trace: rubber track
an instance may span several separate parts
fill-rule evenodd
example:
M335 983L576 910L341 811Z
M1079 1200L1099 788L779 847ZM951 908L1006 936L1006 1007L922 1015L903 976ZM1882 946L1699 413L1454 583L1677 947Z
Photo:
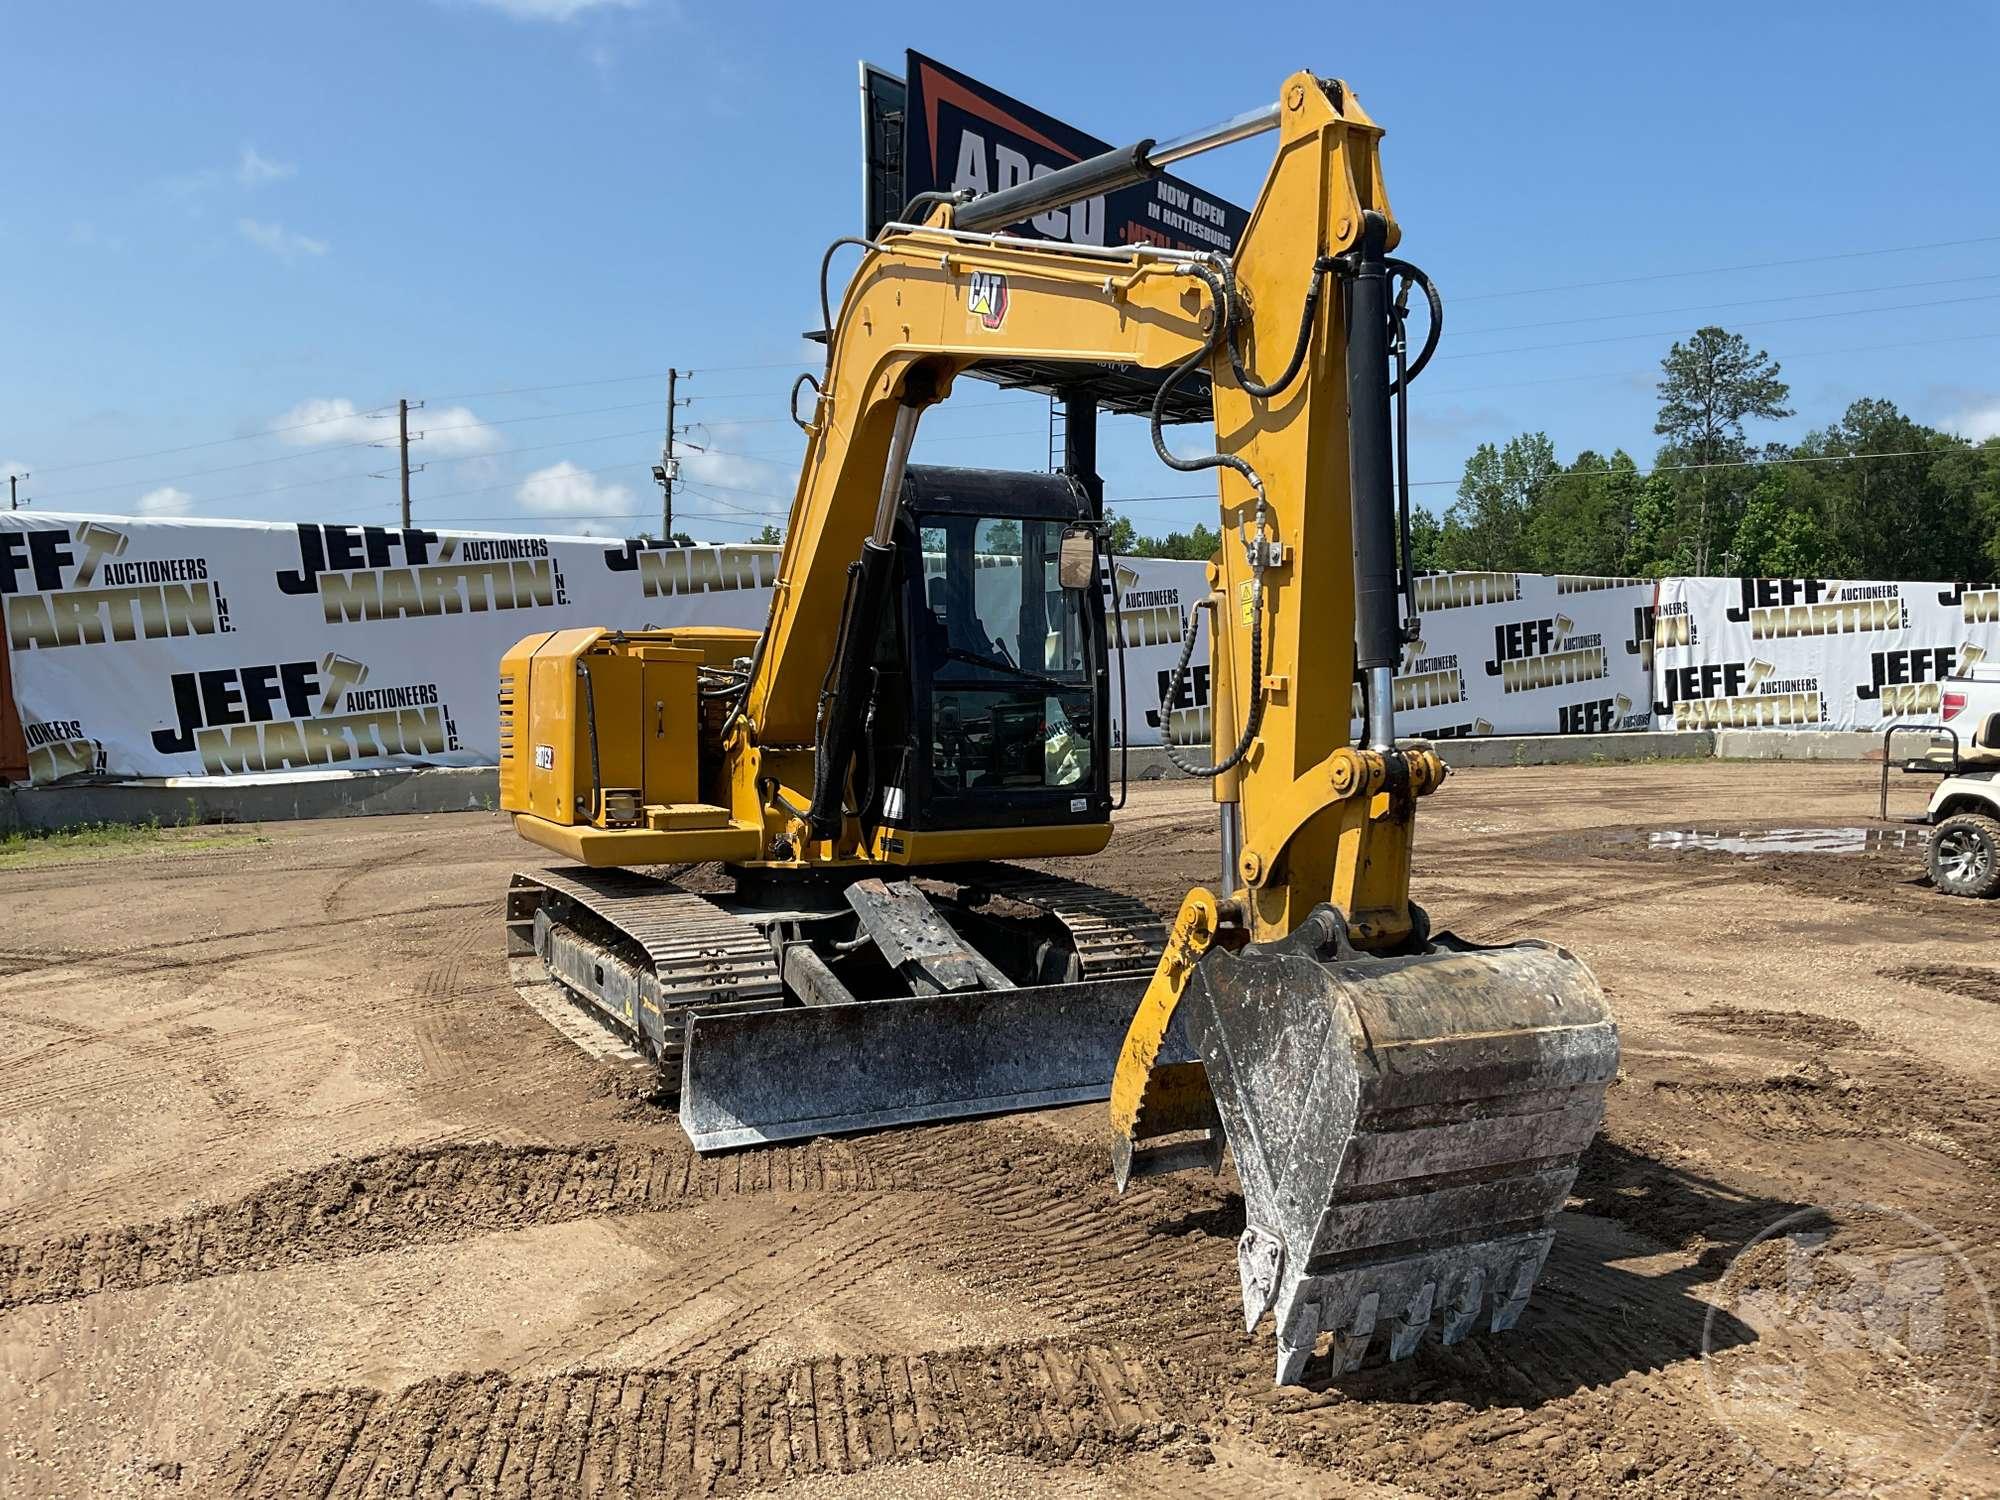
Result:
M413 1244L446 1242L493 1232L612 1214L659 1211L688 1201L750 1193L868 1192L912 1187L915 1174L875 1166L845 1142L817 1141L702 1160L687 1147L453 1145L364 1157L280 1179L237 1201L156 1222L114 1227L18 1246L0 1246L0 1308L70 1300L87 1295L341 1258Z
M1157 913L1135 897L1069 878L1004 864L986 864L947 873L973 890L993 894L1040 910L1055 918L1068 932L1086 978L1128 973L1150 973L1157 965L1168 935Z
M514 1496L684 1495L732 1493L802 1476L853 1473L886 1465L975 1453L1019 1455L1050 1464L1087 1463L1161 1440L1157 1370L1129 1349L1053 1342L920 1355L814 1359L774 1370L592 1370L532 1379L466 1375L427 1380L390 1395L355 1388L308 1392L283 1398L221 1464L216 1489L248 1500L389 1495Z

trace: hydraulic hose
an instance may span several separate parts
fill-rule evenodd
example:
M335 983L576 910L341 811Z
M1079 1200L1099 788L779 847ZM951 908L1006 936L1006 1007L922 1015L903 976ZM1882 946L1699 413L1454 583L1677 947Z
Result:
M1260 732L1265 701L1258 686L1262 677L1262 604L1265 543L1262 534L1268 510L1262 479L1246 461L1234 455L1215 452L1190 458L1174 454L1167 447L1163 434L1165 403L1172 390L1209 359L1228 336L1234 300L1224 275L1192 262L1185 268L1208 287L1213 304L1213 319L1203 347L1171 371L1157 392L1151 409L1150 434L1156 454L1165 465L1179 472L1197 472L1225 467L1245 477L1257 497L1258 540L1245 546L1252 548L1251 636L1249 673L1250 699L1239 741L1229 754L1209 766L1191 765L1181 759L1171 738L1171 706L1184 690L1199 625L1199 612L1190 610L1184 627L1181 654L1161 699L1160 716L1167 757L1184 774L1205 779L1228 773L1245 758Z

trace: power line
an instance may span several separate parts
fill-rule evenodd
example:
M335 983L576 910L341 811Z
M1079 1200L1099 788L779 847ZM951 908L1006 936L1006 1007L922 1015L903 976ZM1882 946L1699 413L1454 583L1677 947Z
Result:
M1863 453L1759 458L1684 464L1657 464L1649 468L1608 468L1592 470L1557 470L1548 476L1550 480L1572 477L1600 477L1623 476L1641 479L1664 473L1771 466L1835 463L1915 457L1939 458L1961 454L1987 455L1987 450L1969 446L1953 450L1921 449ZM1107 496L1107 506L1216 498L1211 492L1189 492L1185 493L1119 497ZM1410 487L1437 487L1461 484L1462 477L1451 479L1413 480Z
M2000 235L1964 238L1913 245L1872 248L1725 266L1716 266L1481 293L1456 294L1454 304L1689 278L1961 247L2000 243ZM43 475L65 473L245 442L340 422L379 416L388 410L387 402L373 407L249 433L118 456L43 468ZM663 379L665 370L631 375L488 389L432 396L441 402L640 382ZM696 367L698 374L809 367L813 360L798 359ZM168 483L175 477L197 477L216 470L133 483ZM73 495L100 494L101 490L69 491ZM1712 307L1744 304L1706 304ZM298 455L283 455L271 462ZM1467 330L1487 333L1499 330Z
M1621 370L1591 372L1578 375L1498 382L1464 387L1450 387L1429 391L1432 396L1471 393L1545 385L1598 381L1636 375L1655 376L1658 372L1658 366L1642 369L1629 367ZM1992 332L1803 351L1785 355L1786 364L1817 357L1880 351L2000 338L2000 331Z
M1836 310L1735 323L1735 329L1755 328L1808 321L1930 308L2000 300L2000 292L1973 296L1893 305L1881 307ZM1682 328L1508 348L1437 355L1435 361L1458 360L1588 346L1614 342L1684 337L1698 330Z
M336 422L348 421L386 414L388 407L383 405L285 426L265 429L258 432L150 451L143 453L58 466L42 471L46 473L66 472L121 463L258 439Z
M1728 302L1697 304L1665 309L1598 314L1583 317L1472 329L1447 329L1445 337L1462 337L1609 321L1632 317L1673 315L1823 298L1869 294L1873 292L1924 288L2000 280L2000 273L1986 273L1980 275L1925 281L1872 285L1848 289L1793 294Z
M610 377L528 386L520 386L441 395L433 398L440 401L463 400L487 397L536 393L553 390L572 389L611 384L649 382L665 379L668 372L661 370L628 376ZM754 370L808 368L817 361L799 360L718 366L701 366L682 371L683 375L745 372Z
M2000 243L2000 234L1904 246L1830 253L1822 255L1726 266L1652 273L1627 277L1456 296L1455 302L1480 301L1604 287L1630 285L1660 280L1689 278L1795 266L1892 254L1905 254L1937 249Z
M140 479L130 479L86 489L64 492L56 498L80 497L114 490L152 486L283 462L289 462L354 449L380 446L385 439L367 439L302 450L298 452L181 474ZM487 421L449 424L427 428L426 435L483 429L588 415L605 414L656 406L655 402L647 401L595 408L579 409ZM493 452L463 454L459 458L437 462L457 462L497 455ZM528 451L524 448L497 452ZM568 441L598 441L594 438ZM273 489L291 488L297 486L280 486ZM332 482L314 480L303 483ZM557 443L541 446L562 446Z

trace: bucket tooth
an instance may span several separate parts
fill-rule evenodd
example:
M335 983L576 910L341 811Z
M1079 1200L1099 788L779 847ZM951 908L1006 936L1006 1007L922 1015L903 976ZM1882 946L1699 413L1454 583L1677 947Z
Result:
M1469 1333L1477 1322L1483 1305L1484 1273L1479 1267L1475 1266L1468 1269L1459 1280L1444 1321L1442 1340L1447 1345L1457 1344Z
M1279 1311L1279 1381L1298 1378L1310 1307L1314 1332L1334 1335L1336 1375L1357 1367L1381 1323L1392 1360L1413 1354L1441 1305L1442 1341L1455 1344L1483 1321L1495 1333L1512 1327L1528 1304L1581 1157L1602 1122L1604 1090L1617 1071L1618 1037L1600 988L1585 966L1559 947L1533 942L1484 949L1441 935L1415 954L1382 958L1353 951L1338 913L1322 905L1286 939L1207 953L1189 981L1179 1012L1202 1063L1242 1181L1248 1223L1238 1251L1247 1329Z
M1284 1260L1284 1246L1279 1238L1257 1225L1251 1225L1243 1232L1238 1245L1239 1275L1246 1316L1246 1333L1255 1331L1257 1324L1277 1300Z
M1425 1280L1415 1297L1408 1302L1397 1318L1390 1337L1389 1357L1394 1362L1410 1356L1418 1346L1430 1324L1437 1286L1435 1280Z
M1506 1287L1504 1294L1497 1290L1490 1325L1491 1332L1502 1332L1512 1328L1527 1305L1549 1244L1544 1243L1538 1253L1524 1254L1512 1268L1510 1277L1499 1285Z
M1360 1369L1375 1331L1381 1300L1381 1292L1371 1291L1360 1298L1345 1327L1336 1330L1331 1347L1332 1373L1337 1376Z
M1280 1315L1277 1342L1276 1379L1279 1385L1298 1384L1303 1375L1304 1368L1314 1352L1321 1327L1321 1304L1309 1294L1314 1288L1304 1288L1287 1313Z

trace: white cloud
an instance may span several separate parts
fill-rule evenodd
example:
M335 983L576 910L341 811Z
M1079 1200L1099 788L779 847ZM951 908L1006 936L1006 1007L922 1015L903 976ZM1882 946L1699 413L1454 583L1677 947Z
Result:
M135 513L142 515L163 516L178 516L187 514L193 503L194 497L182 489L169 485L154 489L142 495L135 504Z
M330 248L327 242L287 229L282 224L255 220L245 217L237 221L238 231L246 240L289 264L302 257L322 257Z
M395 406L361 410L348 398L308 398L272 420L269 429L290 444L305 447L362 442L393 444L399 439ZM466 406L411 411L412 448L422 453L443 456L479 453L493 446L498 436ZM423 433L420 449L415 434Z
M295 164L277 161L264 157L252 146L246 144L241 150L235 176L237 184L246 189L254 189L273 182L289 179L297 173Z
M1946 425L1962 436L1978 443L2000 435L2000 397L1989 397L1964 409Z
M471 0L476 4L500 11L517 20L566 22L585 12L595 9L637 9L644 0Z
M531 473L518 488L516 499L525 510L543 514L610 516L627 509L635 502L631 488L621 484L601 482L591 472L565 460Z

